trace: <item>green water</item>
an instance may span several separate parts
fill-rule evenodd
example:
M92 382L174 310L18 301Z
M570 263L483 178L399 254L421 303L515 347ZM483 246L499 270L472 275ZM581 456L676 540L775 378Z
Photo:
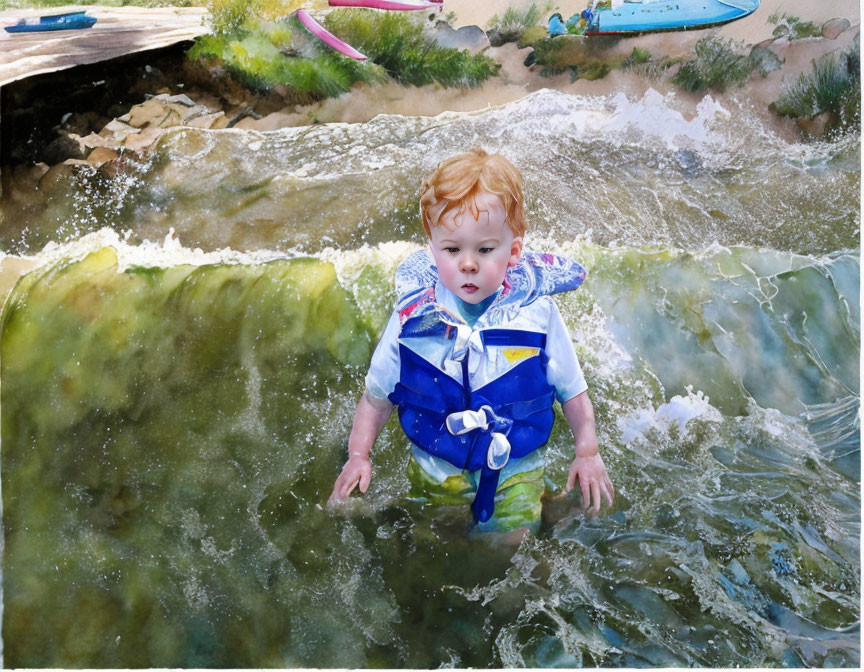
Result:
M859 285L857 140L830 146L785 145L760 129L730 135L723 114L679 122L665 100L626 105L542 92L533 96L534 122L522 102L480 113L427 119L379 118L368 125L313 128L314 145L286 133L173 134L157 160L119 178L83 175L59 186L19 231L0 239L0 250L32 253L41 265L20 279L3 308L0 347L3 526L3 649L5 665L21 667L299 667L858 666L860 659ZM513 548L467 531L468 511L431 508L407 501L407 440L392 419L373 450L374 476L369 492L331 510L325 504L345 456L346 442L371 352L393 302L393 268L420 240L410 203L415 175L481 134L488 148L509 151L518 130L534 227L527 245L578 258L590 271L584 287L558 301L585 371L595 408L600 446L616 491L615 505L596 517L582 514L578 495L562 495L573 441L560 415L547 449L549 489L541 529ZM577 128L592 134L594 152L567 136L549 152L550 129ZM646 106L675 127L667 134L621 121L638 119ZM170 223L179 237L155 243ZM545 151L546 183L536 176ZM315 237L315 212L326 237ZM391 132L369 144L372 130ZM262 193L253 204L237 194ZM746 182L762 179L760 194Z

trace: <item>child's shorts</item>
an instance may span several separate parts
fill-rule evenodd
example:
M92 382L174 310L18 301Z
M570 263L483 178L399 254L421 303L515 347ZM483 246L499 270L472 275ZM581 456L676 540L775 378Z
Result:
M527 457L509 461L502 471L495 497L495 508L493 516L487 522L476 524L482 531L503 532L526 528L536 532L540 525L542 506L541 499L545 490L545 461L542 451L536 451ZM470 506L476 493L481 471L470 472L459 469L440 459L435 458L412 446L412 455L406 472L411 486L410 497L416 501L426 502L439 506L456 506L464 508L470 517Z

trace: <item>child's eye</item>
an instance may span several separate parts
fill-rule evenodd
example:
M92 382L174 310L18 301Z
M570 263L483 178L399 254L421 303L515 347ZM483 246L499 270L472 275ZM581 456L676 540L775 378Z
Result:
M455 254L459 252L459 248L457 247L448 247L444 250L451 254Z
M480 254L487 254L491 252L495 248L488 247L484 247L479 249Z

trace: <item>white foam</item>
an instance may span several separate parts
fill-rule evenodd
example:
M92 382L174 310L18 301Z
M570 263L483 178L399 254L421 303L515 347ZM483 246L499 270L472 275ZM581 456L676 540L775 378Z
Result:
M355 250L340 250L329 246L316 255L319 259L332 263L336 271L338 280L343 287L352 284L367 266L374 265L381 267L388 276L393 277L396 269L401 262L411 254L422 248L418 244L406 241L386 241L373 246L365 244Z
M153 267L169 267L181 265L199 266L219 263L242 264L259 264L278 259L305 256L296 251L261 250L243 252L227 248L206 252L198 248L190 248L183 245L175 235L173 227L162 240L156 241L145 240L137 245L128 242L132 232L128 231L121 235L115 230L106 227L71 241L49 242L37 255L21 257L36 262L36 268L47 266L66 260L79 260L94 252L109 246L117 252L119 272L134 266Z
M710 399L701 391L694 391L692 386L686 386L687 396L676 395L668 402L661 405L655 409L638 409L630 414L617 418L617 424L623 443L630 443L643 437L649 429L655 428L665 433L675 424L680 433L684 434L687 430L687 424L696 419L711 422L721 422L723 418L722 414L710 404Z

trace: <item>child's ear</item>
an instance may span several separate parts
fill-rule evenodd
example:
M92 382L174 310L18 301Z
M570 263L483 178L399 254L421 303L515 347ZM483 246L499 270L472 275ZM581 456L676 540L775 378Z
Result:
M523 245L522 237L516 237L511 244L511 255L508 263L508 267L514 267L520 262Z

